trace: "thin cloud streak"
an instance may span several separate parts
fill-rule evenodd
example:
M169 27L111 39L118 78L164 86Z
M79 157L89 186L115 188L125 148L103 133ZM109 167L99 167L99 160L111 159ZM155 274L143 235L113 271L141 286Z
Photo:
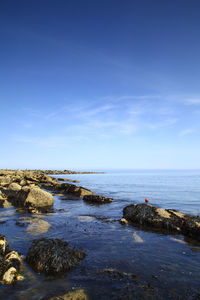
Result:
M193 129L185 129L183 130L179 133L179 137L183 137L187 135L189 135L195 132L194 131Z
M200 105L200 98L189 98L185 100L185 104L188 105Z

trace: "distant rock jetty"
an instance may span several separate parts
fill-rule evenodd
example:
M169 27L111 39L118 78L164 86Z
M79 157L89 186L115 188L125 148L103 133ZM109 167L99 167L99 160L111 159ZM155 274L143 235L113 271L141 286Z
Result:
M18 173L19 171L22 172L39 172L45 174L55 175L64 174L104 174L105 172L88 171L80 171L64 170L36 170L38 169L32 170L27 170L29 169L24 170L20 170L6 169L0 169L0 173L4 172L5 173L12 172L10 173L15 172L17 171Z
M135 225L143 225L161 232L164 230L170 233L179 233L200 241L200 216L193 216L179 212L175 210L169 209L161 209L151 205L143 203L145 204L139 204L126 206L123 210L123 216L125 220L130 221Z
M60 174L104 174L104 172L100 172L88 171L79 171L63 170L64 171L56 170L45 170L44 173L47 174L55 175Z

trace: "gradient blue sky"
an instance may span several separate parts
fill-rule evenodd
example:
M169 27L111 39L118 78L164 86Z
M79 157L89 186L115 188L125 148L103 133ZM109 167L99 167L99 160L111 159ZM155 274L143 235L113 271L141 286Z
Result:
M107 168L180 169L200 168L200 0L103 0L99 1L89 0L27 0L0 0L0 123L1 127L0 168L46 168L69 169L103 169Z

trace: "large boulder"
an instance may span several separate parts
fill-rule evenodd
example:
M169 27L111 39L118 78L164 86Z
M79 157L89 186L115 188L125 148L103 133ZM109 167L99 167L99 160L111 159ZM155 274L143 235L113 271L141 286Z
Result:
M189 236L195 239L200 240L200 217L184 214L175 210L167 209L161 209L148 204L138 204L126 206L123 210L123 215L125 219L131 222L136 225L144 225L152 227L150 228L155 228L159 230L166 230L170 232L181 233L185 235Z
M93 203L101 204L113 202L113 199L111 198L101 196L97 195L85 195L83 198L83 200L88 202Z
M54 205L53 204L53 196L49 193L39 188L31 188L27 195L26 199L25 200L24 206L41 207L45 207Z
M74 267L85 257L85 253L81 251L76 251L68 247L68 243L63 241L59 239L47 239L43 238L41 239L33 241L31 246L28 251L26 258L26 260L32 267L36 272L43 273L51 275L58 275L63 274L70 270L70 269Z
M8 192L8 198L15 206L20 207L27 207L25 208L34 207L39 207L43 208L45 207L49 207L53 205L53 196L49 193L43 190L38 187L35 187L23 186L19 191L15 192L15 194Z

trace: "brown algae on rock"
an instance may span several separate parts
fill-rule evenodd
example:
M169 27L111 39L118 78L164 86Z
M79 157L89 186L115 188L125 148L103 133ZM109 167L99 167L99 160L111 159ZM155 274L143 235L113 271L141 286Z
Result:
M151 227L161 231L166 230L173 233L182 233L182 234L193 238L200 241L200 217L181 213L174 210L168 209L160 209L148 204L137 204L135 205L130 205L126 206L123 210L123 216L134 224L137 225L143 225Z
M85 255L84 251L79 251L72 249L68 247L68 243L63 241L59 239L48 239L42 238L44 239L33 240L32 244L27 253L26 260L32 267L36 272L43 273L47 275L60 275L65 273L74 267L78 264L84 259Z

